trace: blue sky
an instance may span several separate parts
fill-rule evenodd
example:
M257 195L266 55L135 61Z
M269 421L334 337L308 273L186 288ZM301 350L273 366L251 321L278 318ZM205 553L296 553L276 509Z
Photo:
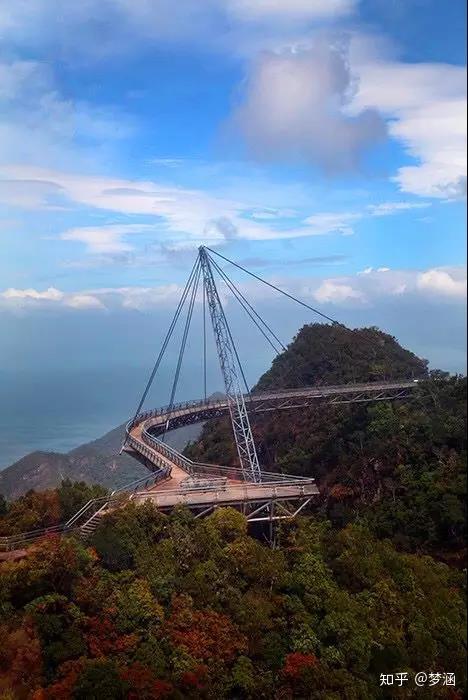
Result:
M465 2L425 0L271 0L84 0L78 4L59 0L0 0L0 319L4 332L0 344L3 366L38 369L45 364L83 366L147 364L178 297L198 245L207 244L351 325L378 324L437 365L456 371L465 367L466 249L465 245L466 131ZM306 318L281 306L275 311L271 294L234 275L260 309L273 313L278 331L287 341ZM149 347L115 340L129 328L151 328ZM268 360L258 346L255 372ZM46 329L37 348L39 328Z

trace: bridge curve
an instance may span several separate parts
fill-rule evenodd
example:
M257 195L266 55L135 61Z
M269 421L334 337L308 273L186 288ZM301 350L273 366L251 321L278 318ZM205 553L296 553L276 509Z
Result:
M226 475L237 481L243 481L242 470L220 465L211 465L194 462L161 440L160 436L168 430L228 414L229 408L227 398L222 399L190 401L141 413L127 425L126 441L123 449L131 453L151 470L164 470L170 479L178 483L189 475L217 476ZM291 410L308 406L318 401L324 401L330 404L339 404L389 400L393 400L407 396L417 385L417 380L402 380L389 382L378 382L332 386L310 387L272 392L260 392L244 396L250 415L276 410ZM280 479L282 475L263 472L262 477Z
M159 436L166 430L227 414L229 409L227 399L193 401L142 413L127 425L124 449L144 464L152 474L122 487L107 497L92 499L66 522L54 527L0 538L0 552L18 550L25 554L24 547L44 537L77 531L84 537L90 537L104 515L123 505L130 499L139 502L150 500L163 512L169 512L176 506L184 504L199 518L222 506L239 508L249 522L270 522L294 518L319 494L314 478L261 471L261 483L245 482L243 470L232 467L194 462L161 440ZM398 381L308 388L246 395L245 400L251 414L305 407L317 401L339 404L399 399L407 396L417 385L417 380Z

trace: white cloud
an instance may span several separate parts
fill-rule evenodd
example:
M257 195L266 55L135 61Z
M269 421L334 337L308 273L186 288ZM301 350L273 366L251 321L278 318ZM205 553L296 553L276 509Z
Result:
M430 206L430 202L385 202L374 205L369 205L368 210L371 215L376 217L383 216L387 216L414 209L418 209L425 208Z
M0 308L15 310L40 309L63 308L69 308L81 310L106 310L106 305L98 297L98 295L86 292L74 293L67 293L54 287L50 287L44 290L40 290L32 288L21 289L15 288L9 288L0 293Z
M6 45L35 47L58 47L62 55L78 54L93 59L140 50L143 42L164 44L198 44L205 49L234 50L248 37L251 29L257 40L268 40L286 25L307 28L317 23L349 15L357 5L357 0L234 0L178 0L177 4L170 0L101 0L97 3L93 0L82 0L75 4L68 0L4 0L0 7L0 33Z
M464 193L466 186L466 69L460 66L427 63L413 64L387 60L354 47L364 42L361 34L354 32L350 57L342 46L312 43L313 28L327 19L346 18L357 6L357 0L182 0L106 0L71 3L66 0L17 0L0 5L0 33L12 56L25 46L29 57L46 46L51 55L59 48L61 57L78 52L89 59L115 52L140 50L143 42L198 44L204 48L233 52L248 46L252 56L268 48L251 66L243 103L238 107L234 121L240 128L252 152L262 159L305 159L333 171L356 166L362 152L384 134L379 112L387 118L390 135L401 143L414 163L403 164L394 178L402 191L422 196L453 199ZM129 132L128 122L114 109L97 109L88 104L63 98L46 64L26 59L0 65L0 101L9 102L0 123L0 156L7 162L34 162L62 167L72 161L91 162L114 141ZM383 44L374 37L374 44Z
M106 309L105 305L95 296L88 294L77 294L66 298L65 305L76 309Z
M170 284L152 288L133 288L131 287L121 288L116 291L120 298L119 301L123 308L138 310L145 310L161 306L175 306L180 298L182 290L181 287L175 284ZM114 292L110 290L111 294Z
M233 124L238 128L245 139L251 153L263 160L291 160L311 162L333 172L356 167L364 151L385 136L384 124L375 110L366 108L351 116L344 112L353 94L354 86L347 59L345 46L333 46L323 41L306 49L285 50L280 53L265 52L254 62L246 84L245 94L233 117Z
M17 207L27 209L49 208L50 209L56 208L52 202L57 198L60 199L62 195L62 188L56 183L43 180L16 180L5 179L0 181L0 202L4 203L11 207Z
M364 300L364 296L360 291L355 289L350 285L337 282L332 280L327 280L321 284L317 290L313 294L314 298L321 303L341 304L349 300Z
M77 241L85 244L87 248L87 252L94 254L113 254L131 251L135 248L124 239L129 235L142 233L146 231L153 230L155 226L142 224L110 224L97 227L82 227L70 229L61 234L60 239L70 241Z
M377 306L383 302L405 295L405 304L417 299L449 304L461 304L466 296L466 268L447 268L431 269L421 272L414 270L392 270L388 268L368 269L364 273L323 279L317 277L299 278L275 278L270 280L281 288L310 303L359 308ZM110 287L67 292L51 287L43 291L34 289L8 289L0 293L0 307L4 309L40 309L45 308L91 310L98 311L124 309L143 311L159 308L173 309L180 298L182 287L176 283L151 287ZM246 282L240 286L249 300L255 304L278 298L272 290L256 283ZM236 303L223 287L223 303ZM197 303L201 303L200 295Z
M362 218L362 214L355 212L339 212L335 213L322 213L310 216L305 221L318 233L338 233L342 235L352 235L354 231L351 224L356 221Z
M149 181L128 180L87 176L24 166L0 168L0 174L8 179L10 192L14 187L16 203L27 206L48 206L50 192L59 192L63 200L101 210L105 210L127 215L148 215L154 218L154 224L117 224L72 228L61 235L64 240L83 242L93 254L129 252L132 248L126 237L143 232L154 231L154 243L163 235L170 246L193 247L205 242L216 245L236 237L249 240L270 240L323 235L335 232L350 233L349 222L360 217L352 213L325 213L314 215L304 220L291 219L291 210L277 211L276 218L264 222L250 219L251 205L198 190L191 190Z
M363 109L370 107L376 108L388 117L390 135L401 143L407 152L418 163L400 167L395 179L402 191L422 196L451 199L465 194L466 188L466 68L447 64L409 64L379 60L374 57L359 56L354 64L360 76L357 93L353 101L353 107L358 113Z
M23 289L9 288L0 294L4 299L19 300L27 300L50 301L62 301L64 297L64 293L54 287L50 287L42 292L32 288Z
M125 255L139 248L143 233L152 245L162 244L172 250L189 250L203 243L219 245L233 239L258 241L290 239L334 234L351 235L354 231L353 226L365 217L399 214L411 209L429 205L425 203L393 202L371 205L359 211L341 212L319 212L301 219L296 211L289 209L274 209L267 207L252 208L252 201L244 202L200 190L186 189L152 181L130 180L82 175L28 166L0 167L0 176L4 176L4 198L12 205L34 208L39 207L54 208L50 202L58 197L64 206L74 204L127 216L142 215L151 217L153 223L135 224L118 223L76 227L65 231L59 236L62 240L79 242L85 245L87 252L97 256ZM2 190L0 181L0 199Z
M417 285L419 289L439 295L451 297L458 297L462 299L466 299L467 289L467 282L466 278L455 274L443 269L431 269L418 275Z

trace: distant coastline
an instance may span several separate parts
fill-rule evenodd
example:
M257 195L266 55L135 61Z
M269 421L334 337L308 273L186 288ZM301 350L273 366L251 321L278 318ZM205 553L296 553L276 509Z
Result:
M37 450L51 452L65 453L98 438L126 421L133 411L147 375L148 369L111 368L104 370L85 369L72 371L62 370L25 373L1 370L0 375L0 472L29 453ZM167 403L168 387L160 385L157 389L153 399L154 403ZM186 397L181 390L180 400L193 397L188 386Z

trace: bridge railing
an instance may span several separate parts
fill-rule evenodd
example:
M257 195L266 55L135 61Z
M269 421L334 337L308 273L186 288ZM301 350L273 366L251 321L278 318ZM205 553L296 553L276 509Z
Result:
M142 430L142 439L154 448L156 451L161 453L174 463L192 475L224 476L244 482L244 472L239 468L222 465L195 462L180 453L174 448L154 436L150 434L148 430ZM279 473L275 473L261 470L262 480L279 482L287 480L302 481L308 481L307 477L286 475Z
M155 483L157 483L166 478L170 477L171 470L170 467L165 467L151 473L119 487L112 491L110 495L111 497L121 492L131 493Z
M192 408L203 407L205 406L209 408L225 405L226 399L195 399L177 403L171 405L167 405L139 413L135 418L129 421L126 426L127 435L131 429L137 425L151 418L155 418L182 410Z
M149 431L156 426L143 427L140 440L131 435L134 427L151 419L161 418L160 422L155 424L162 425L176 414L185 411L191 412L195 409L226 408L226 398L220 399L192 400L147 411L139 414L126 425L127 442L138 452L147 458L152 463L162 467L167 464L161 456L190 473L232 473L234 469L215 465L207 465L194 462L183 455L165 443ZM361 384L329 385L309 387L298 389L288 389L275 392L259 392L245 397L248 402L259 402L282 398L289 399L293 396L314 396L318 398L338 394L347 394L356 392L377 391L384 391L388 389L397 389L414 388L419 380L409 380L374 382L369 382ZM282 477L278 475L271 475L276 479ZM239 470L239 476L243 479L242 474Z
M159 453L163 455L173 463L185 470L191 473L194 463L188 458L183 455L174 448L164 442L156 437L150 434L148 430L142 430L142 438L144 442Z
M46 538L46 537L61 534L64 530L64 524L54 526L15 534L8 536L0 536L0 551L11 551L23 548L34 541Z
M292 388L275 391L259 392L244 395L245 401L254 401L292 395L315 395L320 396L332 393L360 390L373 390L399 388L407 388L414 387L419 381L423 381L424 378L419 379L389 380L378 382L352 383L337 385L315 385L312 387ZM144 412L139 414L127 424L127 432L133 427L148 419L164 415L188 408L224 406L227 399L197 399L164 406Z

